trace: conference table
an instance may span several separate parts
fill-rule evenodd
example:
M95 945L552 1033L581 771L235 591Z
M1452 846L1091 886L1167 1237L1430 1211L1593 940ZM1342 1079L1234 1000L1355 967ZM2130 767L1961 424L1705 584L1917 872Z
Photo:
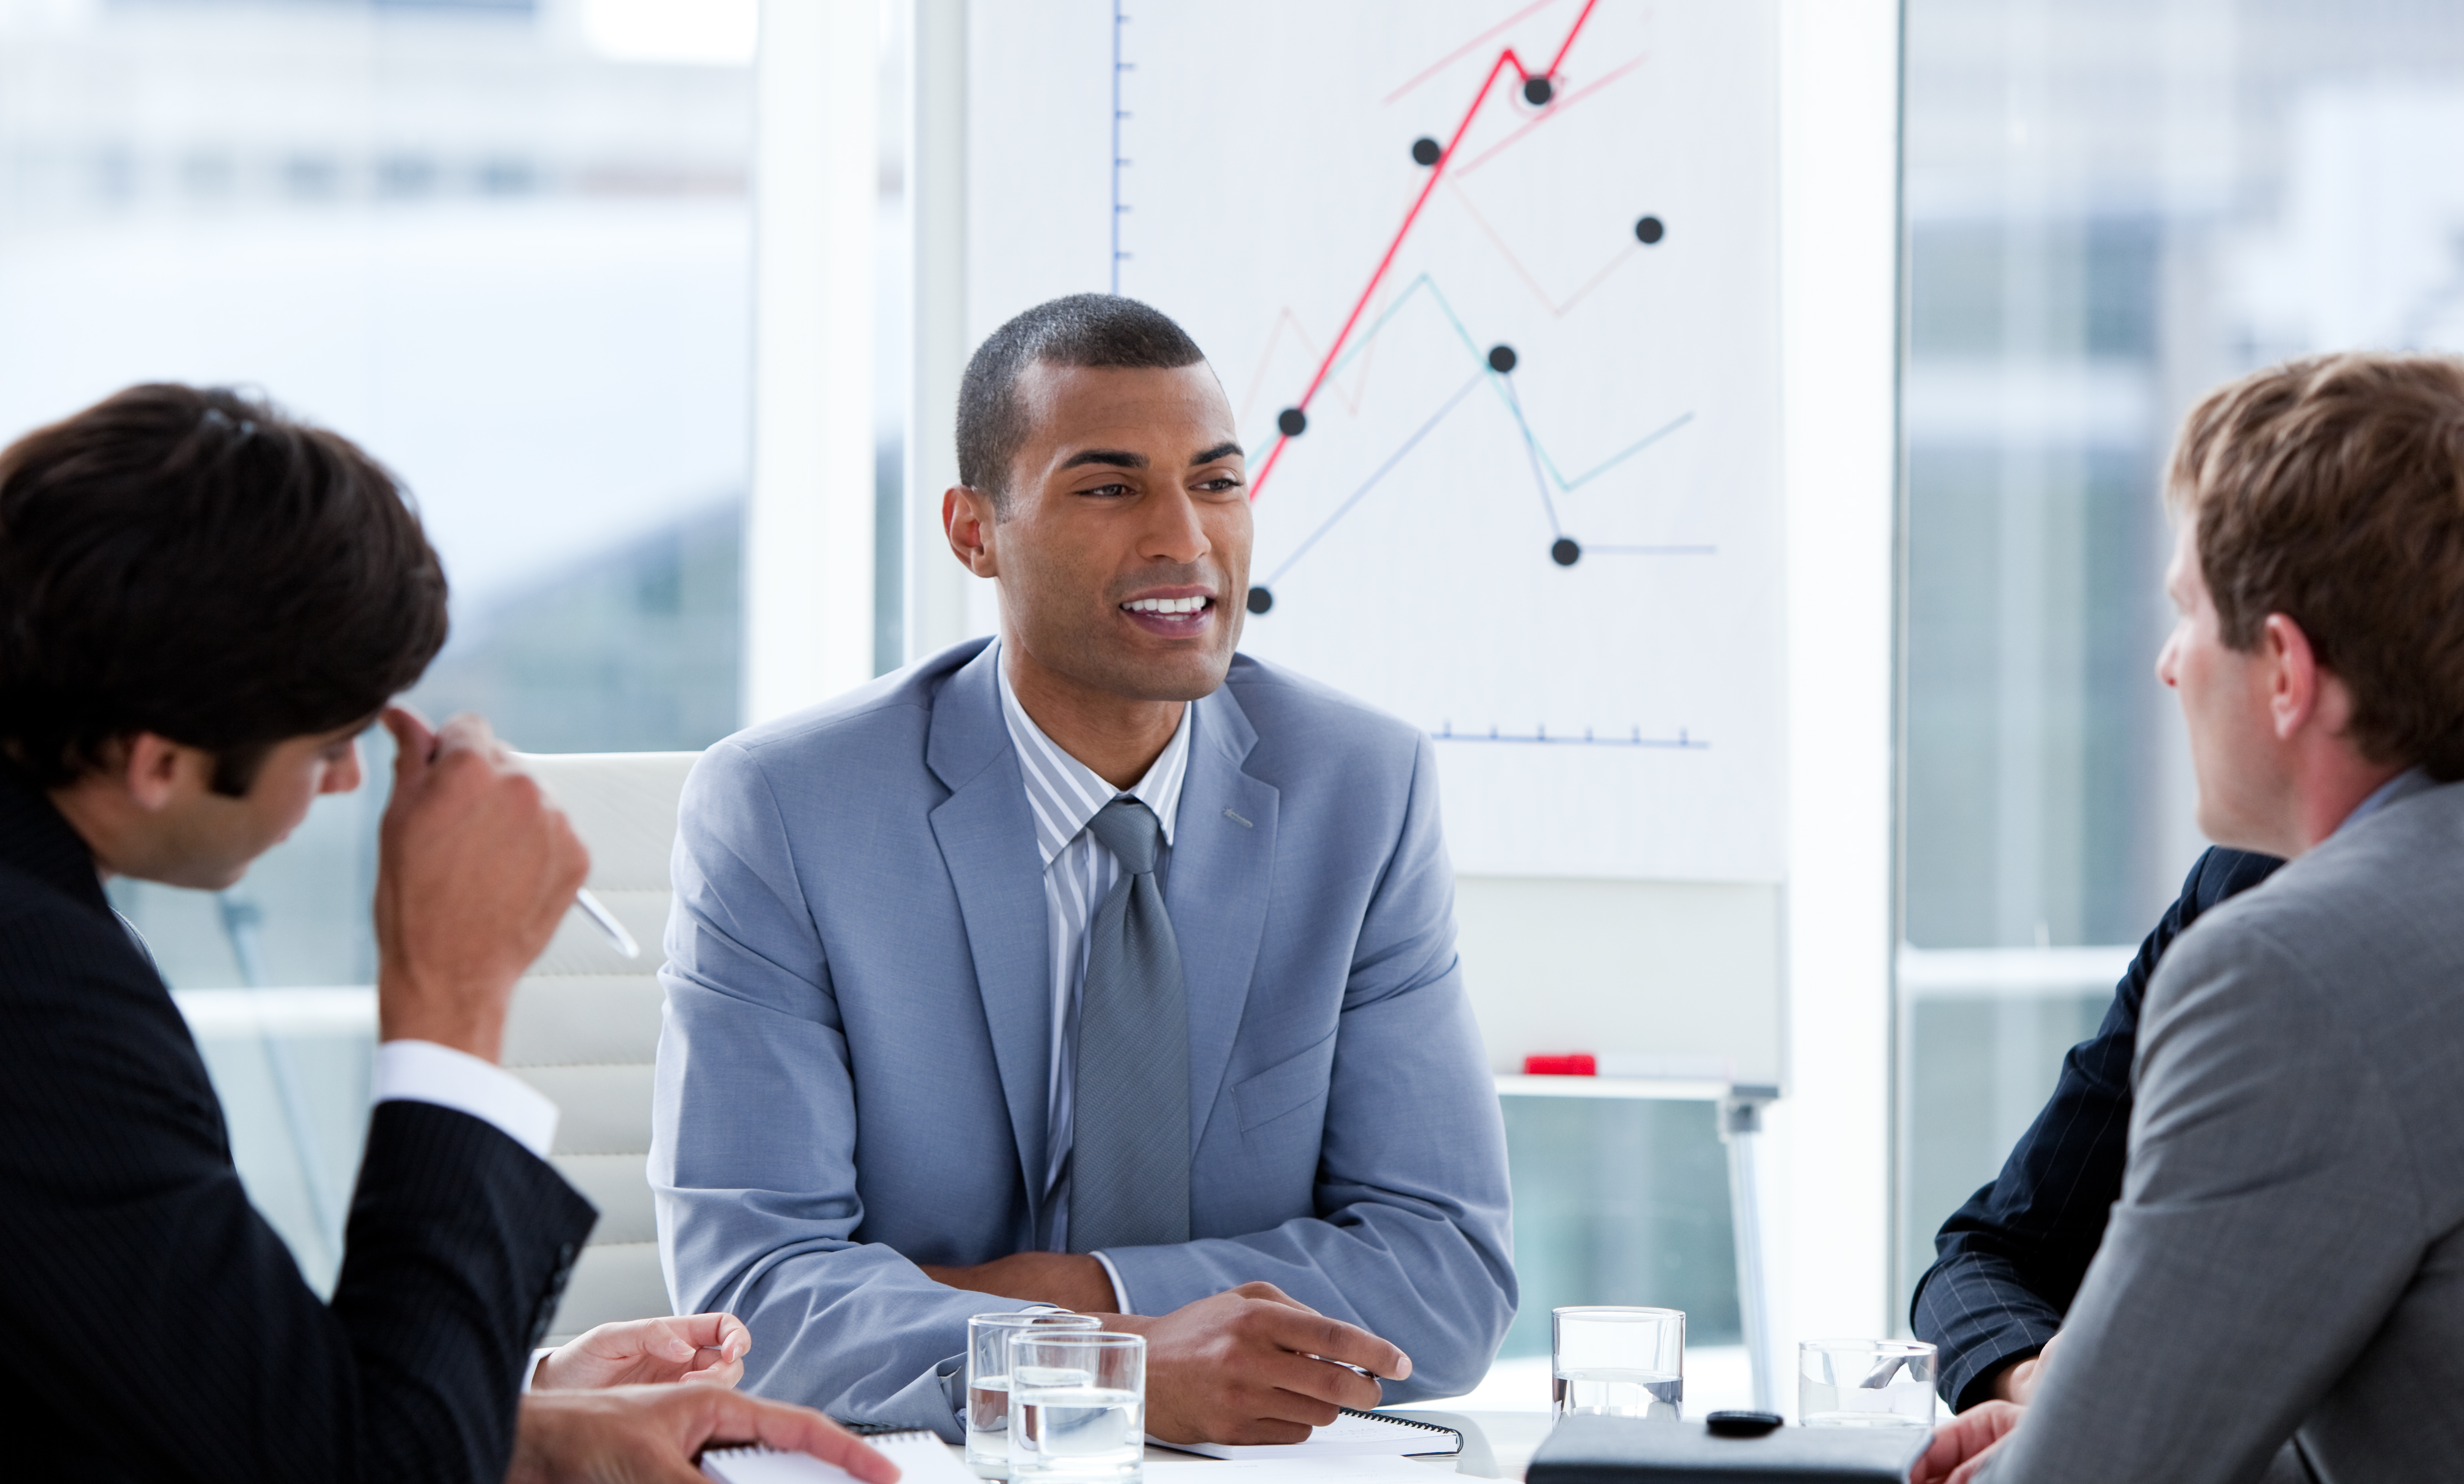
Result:
M1522 1479L1531 1456L1551 1429L1551 1416L1547 1411L1462 1411L1401 1408L1382 1409L1397 1415L1455 1429L1465 1439L1460 1455L1423 1455L1407 1461L1434 1472L1449 1472L1485 1478ZM1147 1464L1215 1464L1217 1460L1152 1444L1144 1451ZM1232 1476L1258 1472L1269 1478L1280 1471L1270 1464L1243 1464ZM963 1458L964 1448L948 1444L954 1454ZM1293 1466L1295 1475L1309 1471Z

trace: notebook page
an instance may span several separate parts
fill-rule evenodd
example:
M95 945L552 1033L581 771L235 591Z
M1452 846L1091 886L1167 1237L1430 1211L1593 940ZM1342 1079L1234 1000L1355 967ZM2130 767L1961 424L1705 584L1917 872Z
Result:
M855 1484L854 1477L836 1466L803 1453L781 1451L761 1447L707 1450L700 1460L704 1475L722 1484ZM902 1484L980 1484L952 1454L948 1446L931 1432L918 1431L885 1434L864 1440L900 1468Z

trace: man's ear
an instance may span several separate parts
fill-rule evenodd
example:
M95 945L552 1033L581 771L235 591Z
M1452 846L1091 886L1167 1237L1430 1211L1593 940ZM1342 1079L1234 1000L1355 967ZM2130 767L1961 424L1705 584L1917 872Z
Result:
M2264 622L2259 648L2266 671L2272 725L2278 741L2289 740L2315 720L2322 724L2329 734L2339 734L2349 718L2349 697L2321 671L2306 635L2290 616L2271 613ZM2340 714L2325 714L2331 709Z
M965 486L955 486L945 491L943 512L945 533L955 555L974 575L983 578L998 578L992 532L997 522L990 494Z
M121 745L122 755L117 770L132 802L146 813L161 812L183 793L184 772L211 766L203 753L150 732L140 731Z

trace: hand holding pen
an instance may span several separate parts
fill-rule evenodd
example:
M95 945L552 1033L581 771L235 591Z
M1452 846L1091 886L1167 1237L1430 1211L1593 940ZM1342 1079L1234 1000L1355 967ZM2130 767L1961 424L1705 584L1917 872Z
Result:
M543 950L588 874L588 855L561 812L480 718L458 715L434 731L406 708L388 707L382 718L397 743L394 790L382 824L376 903L380 1034L384 1039L425 1039L495 1061L500 1050L505 1014L515 983Z

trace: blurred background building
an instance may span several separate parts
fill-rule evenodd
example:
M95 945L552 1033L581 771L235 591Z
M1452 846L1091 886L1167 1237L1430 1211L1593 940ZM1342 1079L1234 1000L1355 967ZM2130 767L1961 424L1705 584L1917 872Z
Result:
M2177 424L2205 389L2259 365L2310 351L2362 347L2464 348L2464 22L2439 0L1906 0L1904 88L1903 947L1899 966L1900 1292L1924 1270L1939 1221L1991 1175L2050 1091L2065 1048L2094 1030L2123 967L2201 851L2178 712L2151 670L2170 616L2160 580L2171 543L2159 502L2160 472Z

